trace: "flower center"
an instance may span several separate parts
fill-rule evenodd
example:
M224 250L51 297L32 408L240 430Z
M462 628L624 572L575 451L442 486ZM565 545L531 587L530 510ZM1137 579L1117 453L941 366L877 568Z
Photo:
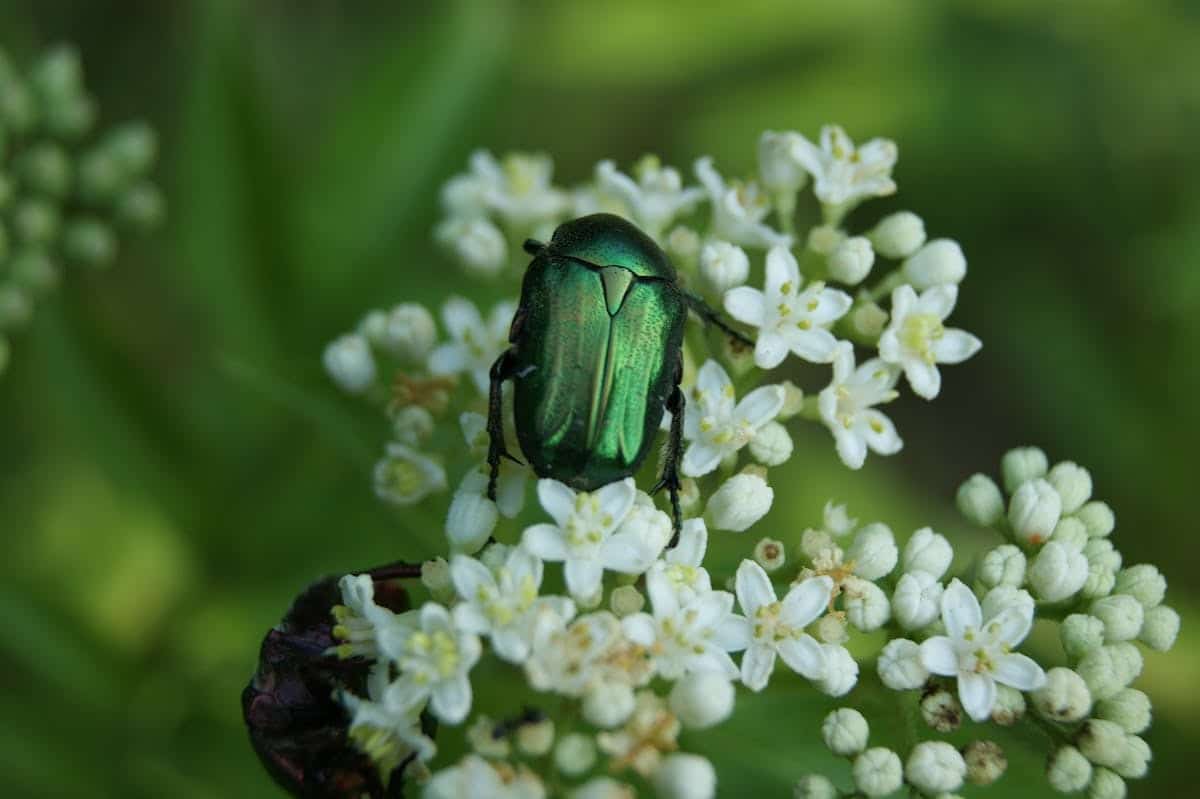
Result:
M916 354L929 363L933 363L935 359L932 350L933 344L944 335L944 328L942 321L937 315L929 313L922 314L911 314L907 316L901 326L900 339L905 348Z

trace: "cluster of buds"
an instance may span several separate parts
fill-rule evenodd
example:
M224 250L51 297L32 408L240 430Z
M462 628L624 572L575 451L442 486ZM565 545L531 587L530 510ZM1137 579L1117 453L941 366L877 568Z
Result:
M147 176L158 154L155 133L142 122L120 126L88 141L96 122L97 108L84 89L78 52L63 45L43 54L25 74L18 72L4 51L0 49L0 374L5 370L10 354L7 333L30 322L36 301L59 283L62 263L104 268L115 259L119 231L144 231L160 222L165 207L161 194Z

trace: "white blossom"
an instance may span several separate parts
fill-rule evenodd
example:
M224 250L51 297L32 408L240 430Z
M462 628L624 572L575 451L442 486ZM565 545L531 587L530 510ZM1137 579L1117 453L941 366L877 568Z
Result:
M369 343L362 334L346 334L327 345L323 355L323 363L326 370L338 387L351 394L361 394L374 384L376 376L376 367Z
M892 401L898 396L895 388L900 372L880 359L872 359L856 368L853 347L848 343L840 343L834 355L832 382L820 394L818 400L821 417L834 436L838 454L845 465L852 469L862 468L868 449L883 455L896 454L904 445L891 420L873 406Z
M733 384L725 370L717 361L709 359L700 369L685 412L683 434L690 443L683 455L681 470L688 476L698 477L715 470L722 460L734 454L753 440L759 429L774 419L782 407L785 395L784 389L778 385L760 386L737 403Z
M794 444L785 426L775 420L759 428L749 445L751 453L756 460L766 466L777 466L786 462L792 456Z
M531 655L525 664L526 677L533 688L540 691L553 691L567 696L583 697L597 684L620 682L636 687L645 684L652 676L652 664L645 649L625 636L619 619L610 613L602 611L580 616L567 626L550 611L542 611L536 621Z
M604 729L610 729L623 724L634 710L635 699L632 687L626 683L618 682L596 681L584 695L581 710L586 721L596 727Z
M493 307L485 324L476 306L468 300L452 296L442 307L442 320L452 340L435 348L428 357L428 369L435 375L469 374L480 393L486 396L490 385L489 371L494 361L508 346L508 332L516 307L512 302L502 302Z
M398 443L392 443L387 446L385 457L376 463L373 472L374 490L379 498L396 505L405 506L417 503L430 494L446 490L446 475L442 465L413 449Z
M353 744L383 770L392 771L412 753L422 762L432 758L436 752L436 744L422 732L420 722L420 707L402 708L386 701L388 685L388 669L382 664L375 664L369 673L367 681L368 697L364 699L346 691L337 692L335 696L344 705L350 716L348 735Z
M545 799L545 790L539 779L527 771L516 772L506 769L504 774L487 760L475 754L465 756L457 765L438 771L425 786L422 796L426 799L473 799L486 796L496 799Z
M758 329L755 351L755 364L762 368L771 369L779 365L790 351L805 360L816 363L827 363L834 359L837 341L828 328L851 308L852 299L843 292L828 288L819 280L805 286L795 258L785 246L771 248L766 259L766 277L763 291L742 285L725 293L724 309L735 319Z
M457 724L465 719L472 703L472 690L467 674L481 656L481 645L478 637L456 625L449 611L440 605L431 602L425 604L411 623L393 625L379 632L379 646L382 653L395 663L400 674L383 695L385 703L392 707L406 709L417 707L428 701L432 713L445 723Z
M485 496L489 477L483 470L477 468L469 471L452 498L447 514L444 527L446 535L454 551L470 553L477 552L490 538L498 519L497 504Z
M698 595L707 594L712 588L709 573L702 565L707 548L708 536L706 525L702 518L684 520L676 547L665 551L661 559L652 564L647 573L647 584L673 592L680 604L685 605ZM654 583L649 582L650 575L655 577Z
M592 737L581 733L571 733L561 738L555 748L554 755L555 764L559 771L569 776L577 776L591 769L596 759L596 748Z
M816 680L825 676L825 658L820 644L803 630L828 609L834 581L827 576L811 577L792 587L782 600L778 600L769 576L758 564L750 560L743 560L737 571L735 581L738 601L751 625L752 639L742 660L741 671L743 683L753 691L761 691L767 685L778 655L788 667L810 680Z
M818 146L801 136L794 146L794 156L814 180L814 193L821 202L830 206L849 206L867 198L890 195L895 192L896 186L890 175L899 154L895 143L889 140L876 138L857 148L841 127L828 124L822 128Z
M790 247L791 237L777 232L764 222L769 209L767 200L754 183L741 183L727 184L715 168L710 157L702 157L695 162L694 171L707 192L712 210L712 218L710 232L713 237L743 246L765 248L777 246Z
M887 622L891 615L891 606L885 592L877 584L854 575L850 575L841 580L841 593L844 611L847 619L853 626L862 631L867 632L877 629Z
M968 714L977 721L988 719L995 701L997 681L1024 691L1036 690L1045 682L1045 673L1030 657L1010 651L1029 633L1033 619L1032 611L1023 606L1010 606L985 621L978 600L968 587L954 579L942 594L942 620L948 635L931 637L921 645L921 662L931 673L957 677L959 697ZM943 790L954 790L955 786Z
M340 578L338 585L343 604L333 606L332 611L336 624L332 631L333 637L342 642L333 649L343 659L356 656L374 658L378 657L377 636L378 630L396 623L397 617L393 612L376 604L374 600L374 582L369 574L347 575Z
M941 377L937 363L954 364L961 363L976 353L983 346L977 337L958 329L945 327L943 323L952 311L957 301L957 285L940 285L927 289L918 296L911 286L901 285L893 291L891 322L880 338L879 345L880 356L884 361L901 367L914 393L926 399L934 399L940 391Z
M510 153L498 163L488 152L478 151L472 155L470 164L475 180L474 189L488 209L499 214L512 229L528 232L540 224L554 221L568 209L569 199L565 192L552 185L553 164L550 158L543 154Z
M849 517L846 504L837 504L831 500L826 502L823 511L823 529L833 537L843 537L854 531L857 526L858 519Z
M784 214L790 214L794 209L796 193L803 188L808 178L808 174L795 156L795 147L801 138L800 134L793 132L764 131L759 140L758 151L759 176L764 187L771 192L776 204Z
M596 182L603 190L621 199L632 215L633 221L651 237L657 239L678 215L688 212L705 197L705 191L697 187L684 188L678 171L670 167L663 167L657 158L647 155L635 167L637 181L618 170L612 160L601 161L595 169Z

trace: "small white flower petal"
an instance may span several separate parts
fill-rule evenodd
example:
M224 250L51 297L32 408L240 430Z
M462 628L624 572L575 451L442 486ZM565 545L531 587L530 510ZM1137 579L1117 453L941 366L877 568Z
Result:
M564 561L568 555L568 551L562 532L558 527L548 524L538 524L526 528L522 536L522 546L532 554L545 561Z
M1032 691L1040 689L1045 683L1046 677L1044 670L1030 657L1017 653L1011 653L997 658L994 674L996 681L1000 682L1022 691Z
M739 604L747 616L753 617L762 606L774 603L777 598L776 593L767 574L763 568L752 560L744 559L739 566L735 576L735 588Z
M762 327L765 316L765 299L762 291L746 286L742 286L731 289L724 294L723 302L724 308L731 317L743 323L757 327Z
M565 526L574 511L575 492L563 483L550 479L539 479L537 486L537 492L540 503L547 514L551 516L559 527Z
M991 676L968 671L963 671L958 676L958 689L959 697L964 709L974 721L986 721L989 717L996 699L996 685Z
M944 676L957 675L959 667L958 660L958 655L952 639L946 636L935 636L924 641L920 646L920 658L922 666L929 672Z
M760 644L754 644L747 649L743 656L741 666L742 682L751 690L757 692L766 687L770 676L774 669L776 654L775 650L768 646Z
M826 675L827 661L824 649L815 639L808 635L802 635L796 638L790 638L779 642L776 647L780 656L789 667L794 671L810 680L822 679Z
M960 329L950 328L944 330L942 337L934 343L932 351L935 358L939 363L957 364L969 359L981 349L982 343L978 338Z

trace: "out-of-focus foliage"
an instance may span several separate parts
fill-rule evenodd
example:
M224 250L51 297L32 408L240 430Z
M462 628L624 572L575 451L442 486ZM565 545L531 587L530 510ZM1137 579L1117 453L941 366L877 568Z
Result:
M341 399L320 371L321 346L368 307L408 298L436 304L458 277L431 242L438 184L476 147L546 149L569 181L606 155L626 164L649 149L680 165L707 151L733 173L754 168L741 160L762 128L816 130L835 120L862 138L885 134L902 147L892 208L919 207L931 232L961 240L971 266L958 317L985 341L985 350L950 379L935 411L914 398L895 410L909 448L852 476L822 438L801 439L773 523L801 527L814 522L826 497L848 501L859 516L889 520L901 533L928 522L953 537L967 534L950 512L954 486L969 472L990 468L1007 446L1031 441L1086 464L1114 508L1125 552L1162 564L1185 616L1184 638L1171 657L1149 657L1145 685L1163 710L1149 736L1158 759L1138 791L1181 795L1192 788L1191 754L1200 744L1200 698L1192 684L1200 659L1193 587L1200 551L1194 537L1194 457L1200 446L1200 362L1191 356L1200 338L1200 148L1200 10L1190 3L1000 0L904 3L881 0L682 5L628 0L565 4L257 2L49 2L0 4L1 42L19 62L60 39L77 43L103 115L144 117L162 132L160 177L172 210L166 231L124 252L116 269L69 283L34 319L0 388L0 516L7 552L1 566L0 793L6 796L219 797L273 795L242 730L238 694L253 668L260 638L300 588L320 574L433 553L441 519L411 509L401 517L373 499L368 473L384 423ZM704 736L728 794L828 767L815 730L830 704L794 684L806 712L740 699L741 722ZM1014 740L1006 791L1044 788L1034 750ZM729 535L720 550L730 565L754 544Z

